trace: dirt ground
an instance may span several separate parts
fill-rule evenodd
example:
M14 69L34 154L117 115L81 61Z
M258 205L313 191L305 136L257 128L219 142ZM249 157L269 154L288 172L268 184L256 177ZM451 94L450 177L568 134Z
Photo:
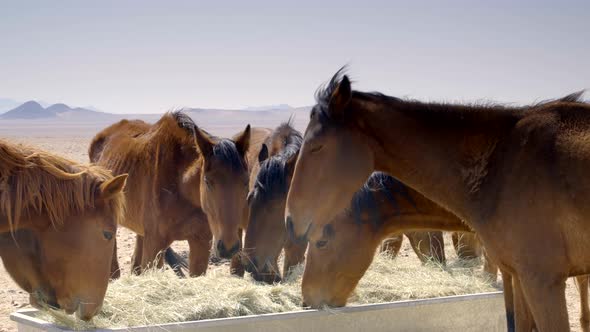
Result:
M87 162L87 148L91 137L60 137L58 129L55 135L40 137L30 136L26 138L11 136L3 136L0 132L0 137L16 142L38 146L48 151L55 152L81 162ZM16 326L9 318L9 314L28 305L28 294L18 288L2 266L0 270L0 332L7 331L16 331ZM125 229L120 228L117 235L118 245L118 255L123 273L130 273L130 259L132 255L134 243L134 237L133 233ZM580 331L579 318L580 305L578 292L572 278L568 280L566 293L572 331ZM410 259L418 261L410 247L408 241L405 241L398 259ZM189 247L184 243L180 242L172 245L179 253L185 254ZM453 257L451 239L446 238L447 257Z

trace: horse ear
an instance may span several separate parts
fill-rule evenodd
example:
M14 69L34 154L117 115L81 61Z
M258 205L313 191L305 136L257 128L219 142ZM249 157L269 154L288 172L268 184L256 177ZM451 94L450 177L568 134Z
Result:
M196 143L200 153L206 158L212 156L213 154L213 150L214 144L208 136L207 134L202 131L198 128L195 128L195 137Z
M348 105L351 99L352 95L351 84L349 79L345 74L341 81L338 85L334 90L330 98L329 112L333 115L338 115L342 114L345 109Z
M292 154L287 160L285 164L285 168L289 177L292 177L294 172L297 159L298 159L299 151L297 151L297 153Z
M243 133L242 133L236 138L235 143L237 150L241 154L244 158L249 148L251 135L251 129L250 124L248 124Z
M260 151L258 156L258 160L261 165L268 157L268 149L267 145L263 143Z
M122 174L102 183L100 186L100 196L104 201L112 199L115 195L119 194L125 188L127 177L128 179L128 174Z

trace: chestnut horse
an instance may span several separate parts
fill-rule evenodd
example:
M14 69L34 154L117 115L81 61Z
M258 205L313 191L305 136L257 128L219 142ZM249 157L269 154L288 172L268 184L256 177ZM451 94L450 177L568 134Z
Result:
M158 258L159 253L166 249L174 240L187 240L190 248L189 261L189 272L192 277L206 272L211 244L212 232L218 242L213 246L221 257L230 258L241 248L241 241L238 234L238 227L246 217L247 209L245 198L248 190L248 174L245 156L248 150L250 137L250 125L234 140L216 138L198 128L190 118L182 112L166 113L157 123L151 125L139 120L132 121L124 120L110 126L96 135L89 148L90 159L100 165L113 170L114 174L129 173L130 188L126 193L128 204L126 215L121 224L138 234L133 261L133 270L138 271L146 268ZM160 255L156 265L161 266L162 260Z
M427 103L404 100L375 93L352 91L349 79L340 70L317 96L318 104L313 108L287 200L286 227L293 238L305 240L311 231L318 232L346 205L356 190L374 170L387 172L457 215L474 229L490 257L513 278L516 328L521 331L530 329L531 321L535 322L540 331L570 331L565 296L565 281L570 276L583 275L590 272L590 209L585 200L590 194L587 173L590 163L590 145L585 143L590 130L590 105L580 101L581 92L557 100L524 107L507 107L488 105L462 105Z
M22 262L7 257L11 252L5 251L6 245L0 247L4 260L13 260L17 265L8 272L14 274L32 273L42 277L18 284L33 296L32 304L46 300L50 305L63 308L69 314L76 312L79 317L85 320L92 318L101 308L108 282L116 228L124 213L125 202L123 192L127 174L114 177L104 168L93 165L83 165L34 148L16 145L0 140L0 231L4 236L19 241L21 233L34 234L36 240L34 249L27 250L25 255L35 259Z
M310 240L302 286L303 297L306 304L316 308L326 305L333 306L343 306L372 261L376 250L384 239L391 234L412 231L431 231L435 230L456 231L470 231L469 227L454 215L392 177L380 172L374 172L362 189L355 193L349 207L338 215L320 231L311 231L309 235ZM416 247L417 255L421 256L420 249Z

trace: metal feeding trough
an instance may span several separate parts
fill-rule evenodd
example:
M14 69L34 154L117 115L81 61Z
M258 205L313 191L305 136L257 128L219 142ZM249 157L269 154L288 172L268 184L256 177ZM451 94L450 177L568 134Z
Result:
M449 331L453 330L466 331L506 331L506 322L502 292L486 293L394 302L355 306L326 310L310 310L282 313L215 319L156 325L108 329L95 331L159 331L204 331L208 332L313 331L323 332L330 331L344 332L349 331ZM12 314L11 319L17 323L19 332L47 331L72 331L37 318L38 311L34 309L26 309Z

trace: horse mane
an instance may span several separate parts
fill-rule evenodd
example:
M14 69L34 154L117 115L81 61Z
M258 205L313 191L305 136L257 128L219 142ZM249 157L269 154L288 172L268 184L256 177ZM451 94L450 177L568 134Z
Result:
M529 112L537 110L545 106L557 103L573 103L589 105L583 99L584 90L572 93L561 98L547 100L523 106L517 106L486 101L465 104L451 103L424 102L411 99L403 99L386 95L378 92L364 92L352 90L352 99L364 103L368 103L386 106L388 108L394 108L408 116L420 119L424 123L430 123L439 126L456 127L463 126L484 125L485 129L494 130L513 125ZM344 66L334 74L330 81L320 86L315 94L317 105L312 111L310 116L319 115L321 120L331 118L328 111L331 97L346 74L348 67Z
M226 138L222 138L212 137L215 141L215 145L213 147L213 156L220 160L225 164L229 165L232 170L238 172L248 168L247 163L245 159L238 151L234 141Z
M239 171L247 167L244 159L239 153L235 144L232 140L225 138L220 138L213 135L201 128L198 128L192 119L187 114L182 111L176 111L170 114L174 119L179 127L185 130L187 134L194 136L197 129L206 134L215 144L213 148L213 155L225 163L230 165L231 169L235 171Z
M407 200L410 204L417 208L415 203L407 188L404 184L388 174L381 172L374 172L360 190L354 194L347 212L353 217L355 222L359 225L364 224L363 215L368 215L370 224L375 231L384 224L384 220L380 206L384 202L392 205L395 216L401 213L398 200L400 198Z
M0 139L0 214L7 217L11 231L15 231L21 219L31 217L35 215L46 215L54 226L62 225L65 219L72 215L83 213L96 207L100 186L105 181L113 178L111 172L102 167L91 164L84 165L35 148L12 144ZM117 223L123 218L124 208L124 197L122 193L105 203L107 210L114 213Z
M195 159L198 155L195 140L195 131L197 127L191 118L182 111L166 112L155 124L149 124L140 120L123 120L106 128L96 135L92 141L89 150L89 154L92 162L98 162L117 173L130 171L134 169L143 169L155 174L158 172L158 166L161 160L179 153L189 155ZM108 145L111 143L106 139L117 140L118 144ZM104 150L106 144L110 149ZM108 150L107 155L104 153Z
M262 163L256 180L258 185L261 189L261 194L269 197L273 197L278 194L286 194L289 189L288 176L286 168L286 162L294 155L298 153L303 141L301 133L292 127L291 120L280 125L276 128L266 142L281 142L283 148L279 151L271 151L269 158Z

